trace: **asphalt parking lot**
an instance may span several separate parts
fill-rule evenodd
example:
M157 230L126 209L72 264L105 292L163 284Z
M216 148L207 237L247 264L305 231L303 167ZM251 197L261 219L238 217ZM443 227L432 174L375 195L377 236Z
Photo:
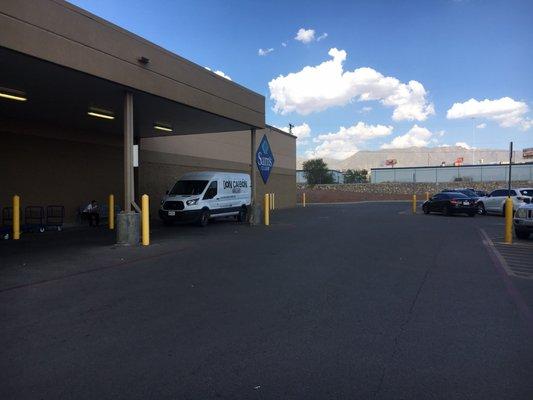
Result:
M533 279L510 272L511 258L499 251L498 236L503 230L503 217L471 217L411 214L408 202L329 205L274 211L271 227L249 227L232 222L215 223L204 229L191 226L165 228L155 225L150 248L123 249L112 246L113 236L104 229L51 233L38 240L26 239L18 243L0 241L0 341L0 399L114 398L137 399L531 399L533 392ZM516 247L533 261L529 240Z

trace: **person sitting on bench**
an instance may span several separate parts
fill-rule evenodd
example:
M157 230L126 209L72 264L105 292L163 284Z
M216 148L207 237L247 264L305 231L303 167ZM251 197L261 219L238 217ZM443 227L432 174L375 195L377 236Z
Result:
M99 210L97 202L93 199L90 204L87 205L83 212L83 213L87 218L89 222L89 226L99 226Z

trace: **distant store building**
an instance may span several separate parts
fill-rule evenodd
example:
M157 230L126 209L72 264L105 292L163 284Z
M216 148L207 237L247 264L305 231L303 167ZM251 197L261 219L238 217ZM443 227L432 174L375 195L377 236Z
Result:
M509 164L486 164L481 165L442 166L422 167L386 168L375 168L371 169L371 183L396 182L413 182L434 183L455 182L459 181L472 182L507 181L509 172ZM533 181L533 163L523 163L521 164L513 164L512 169L512 180L519 181Z

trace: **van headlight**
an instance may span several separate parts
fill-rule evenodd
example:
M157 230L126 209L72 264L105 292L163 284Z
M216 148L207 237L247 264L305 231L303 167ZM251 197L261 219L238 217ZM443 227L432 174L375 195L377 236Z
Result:
M196 205L198 203L199 199L198 198L196 199L187 200L186 202L186 205L190 206L191 205Z
M516 212L516 217L521 218L525 218L527 213L526 209L524 208L519 208Z

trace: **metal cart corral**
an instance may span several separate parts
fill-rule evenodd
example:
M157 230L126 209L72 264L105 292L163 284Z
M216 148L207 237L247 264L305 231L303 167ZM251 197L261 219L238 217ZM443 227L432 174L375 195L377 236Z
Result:
M0 234L3 239L8 239L11 237L13 228L13 207L4 207L2 210L2 225L0 228ZM22 221L22 210L20 210L19 221Z
M12 232L12 208L10 211L10 207L6 207L2 209L2 224L0 227L0 237L5 240L9 239L10 236Z
M45 227L44 208L41 206L26 206L25 209L25 215L24 224L21 231L28 232L39 232L43 233L45 231Z
M63 227L64 219L64 206L54 205L50 205L46 207L46 229L56 229L57 231L61 231Z

